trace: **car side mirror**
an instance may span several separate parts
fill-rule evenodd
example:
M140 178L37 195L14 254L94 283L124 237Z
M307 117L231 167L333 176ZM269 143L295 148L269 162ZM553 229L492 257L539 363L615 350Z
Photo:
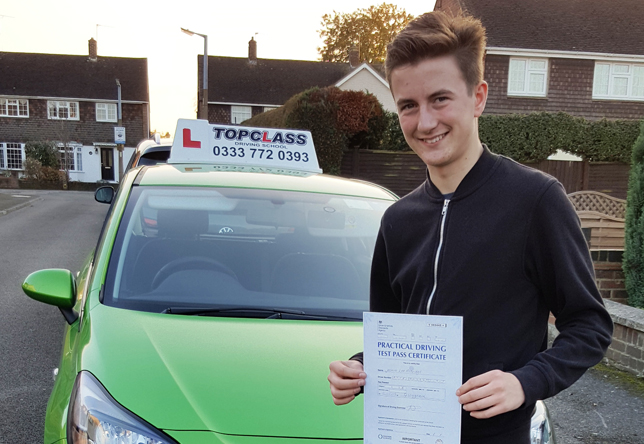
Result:
M95 192L95 200L101 203L111 204L114 197L115 193L114 189L110 186L103 186L98 188Z
M62 269L45 269L30 274L22 284L22 288L26 295L35 300L58 307L70 325L78 319L78 314L72 309L75 303L76 285L75 279L71 271Z

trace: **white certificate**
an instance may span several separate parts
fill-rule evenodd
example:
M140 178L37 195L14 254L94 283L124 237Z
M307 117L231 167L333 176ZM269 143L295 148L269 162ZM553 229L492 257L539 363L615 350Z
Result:
M462 317L381 313L365 312L363 316L364 324L364 367L367 377L364 389L364 444L460 444L461 407L454 392L462 385Z

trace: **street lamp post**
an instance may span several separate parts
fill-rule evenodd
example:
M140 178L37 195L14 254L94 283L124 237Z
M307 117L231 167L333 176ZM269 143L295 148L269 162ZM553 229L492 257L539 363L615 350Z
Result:
M118 101L117 114L118 127L122 127L122 113L121 90L121 85L119 79L115 79L118 90L117 101ZM120 143L117 143L118 158L119 170L119 183L121 182L123 175L124 170L123 159L124 144Z
M203 76L202 89L201 100L199 104L199 118L202 119L208 120L208 66L207 43L208 38L207 35L202 34L194 32L184 28L181 28L181 31L191 36L196 35L204 38L204 43L203 68Z

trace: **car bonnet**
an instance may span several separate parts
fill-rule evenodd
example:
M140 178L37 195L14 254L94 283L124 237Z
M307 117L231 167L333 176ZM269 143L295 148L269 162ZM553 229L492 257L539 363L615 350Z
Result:
M118 402L159 429L176 430L210 431L229 435L306 438L353 439L362 437L362 402L355 402L348 406L338 407L333 404L327 380L328 365L332 360L345 359L362 349L362 323L356 322L302 321L275 319L250 319L171 315L117 309L100 304L93 309L88 320L89 340L82 353L81 366L93 373Z

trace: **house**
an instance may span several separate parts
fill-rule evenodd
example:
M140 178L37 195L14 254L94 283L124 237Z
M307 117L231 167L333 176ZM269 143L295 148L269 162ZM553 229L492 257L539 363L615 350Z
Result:
M338 63L310 61L267 59L257 58L257 43L253 37L249 43L249 53L247 58L208 56L208 121L215 123L230 123L237 124L260 113L281 106L292 96L313 87L325 87L335 85L341 89L364 90L372 93L379 98L386 108L393 109L393 100L383 74L377 68L364 63L360 64L355 51L350 63ZM203 56L199 55L198 60L198 85L201 85Z
M644 114L644 3L640 0L505 0L436 0L435 9L454 13L465 12L480 19L487 31L487 49L485 65L485 79L489 85L489 93L486 109L486 114L499 114L562 111L592 120L603 118L614 119L641 119Z
M67 160L70 179L79 182L118 181L120 160L126 165L140 139L149 138L149 103L147 59L137 58L102 57L97 55L97 45L95 39L89 39L89 56L0 52L0 170L24 171L25 143L32 141L49 140L57 143L62 153L65 145L74 152ZM120 159L115 140L115 128L118 124L118 89L117 78L121 90L122 125L125 129L126 144Z

